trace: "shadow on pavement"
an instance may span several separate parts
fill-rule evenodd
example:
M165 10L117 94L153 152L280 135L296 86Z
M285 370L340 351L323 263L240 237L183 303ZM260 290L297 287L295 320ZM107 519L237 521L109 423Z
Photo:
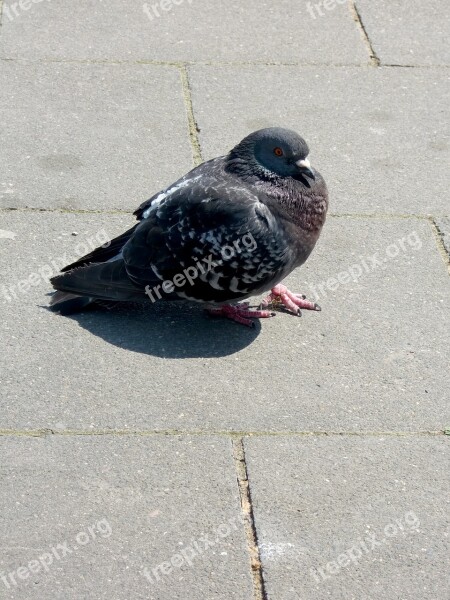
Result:
M261 324L256 319L254 328L249 328L230 321L224 318L214 318L207 315L201 306L182 302L163 302L152 305L146 305L126 303L107 309L100 308L60 318L70 318L77 321L79 325L93 334L116 346L136 352L166 358L222 357L235 353L249 345L254 341L261 331Z

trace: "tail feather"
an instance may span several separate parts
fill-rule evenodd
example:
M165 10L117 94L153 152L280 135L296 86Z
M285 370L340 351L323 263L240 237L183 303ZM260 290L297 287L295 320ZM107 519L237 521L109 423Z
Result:
M64 315L72 314L84 310L92 302L92 298L78 295L61 291L57 291L52 295L49 307L54 311Z
M128 301L145 300L145 289L140 287L132 282L128 276L123 260L119 259L111 262L90 265L76 268L70 271L56 276L50 280L54 288L60 291L81 296L87 296L93 299L120 301Z

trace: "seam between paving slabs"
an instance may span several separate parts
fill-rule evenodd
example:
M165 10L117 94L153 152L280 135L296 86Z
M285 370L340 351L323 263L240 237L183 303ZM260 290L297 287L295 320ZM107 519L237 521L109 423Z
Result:
M386 431L333 431L329 430L317 431L266 431L262 430L248 431L226 430L179 430L175 429L159 430L115 429L67 430L46 428L32 429L18 429L8 428L0 429L0 437L16 436L33 437L43 437L53 435L66 437L77 436L196 436L223 436L237 439L255 437L284 437L288 436L299 437L343 437L347 436L358 437L373 437L378 436L401 437L409 437L420 436L424 437L446 435L450 435L450 424L439 430L397 431L392 430Z
M16 211L21 212L37 212L48 213L75 214L114 214L133 215L135 211L131 210L113 209L108 210L100 209L81 209L59 208L30 207L0 207L0 212L12 212Z
M192 150L194 166L198 166L203 162L200 143L198 135L199 129L195 118L188 71L185 63L179 67L183 97L187 114L189 134Z
M375 67L379 67L382 63L376 53L367 31L362 20L362 18L356 4L356 0L349 0L349 4L350 12L360 31L361 35L369 54L370 58L370 64Z
M443 233L440 229L434 218L430 217L429 222L440 254L444 262L447 266L447 269L450 275L450 255L447 251L444 244L443 239Z
M267 600L264 581L256 528L249 481L243 441L243 437L233 437L231 441L232 443L232 449L236 470L237 481L245 532L246 536L253 582L254 596L254 600Z
M370 68L375 65L371 63L343 63L321 62L305 62L247 61L185 61L181 63L177 61L169 61L146 59L127 60L123 59L80 59L72 58L68 59L49 57L32 59L5 57L0 57L0 61L6 62L31 63L35 64L40 63L44 64L51 63L116 65L141 65L164 66L179 68L185 65L190 66L233 67L257 67L261 66L292 67L323 67L348 68L352 67L359 68ZM450 64L409 64L383 63L379 65L385 68L434 69L450 68Z

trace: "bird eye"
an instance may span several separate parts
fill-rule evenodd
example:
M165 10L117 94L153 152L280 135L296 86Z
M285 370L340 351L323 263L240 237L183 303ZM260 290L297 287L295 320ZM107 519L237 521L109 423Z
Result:
M274 150L274 154L279 157L283 155L283 151L280 147L276 147Z

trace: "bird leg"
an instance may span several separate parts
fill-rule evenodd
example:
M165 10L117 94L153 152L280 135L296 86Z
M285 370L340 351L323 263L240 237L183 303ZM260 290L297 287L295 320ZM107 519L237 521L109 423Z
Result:
M281 284L278 284L273 288L268 296L262 300L260 307L266 307L270 304L277 306L277 305L281 305L291 312L299 316L301 315L300 309L303 308L303 309L319 311L321 310L320 306L316 303L306 300L306 296L290 292L287 287Z
M246 326L249 327L254 327L254 322L250 319L259 318L268 318L276 315L274 312L267 310L257 310L249 308L249 302L244 302L246 303L234 304L235 305L228 304L217 307L211 307L206 309L207 313L213 316L223 316L231 320Z

